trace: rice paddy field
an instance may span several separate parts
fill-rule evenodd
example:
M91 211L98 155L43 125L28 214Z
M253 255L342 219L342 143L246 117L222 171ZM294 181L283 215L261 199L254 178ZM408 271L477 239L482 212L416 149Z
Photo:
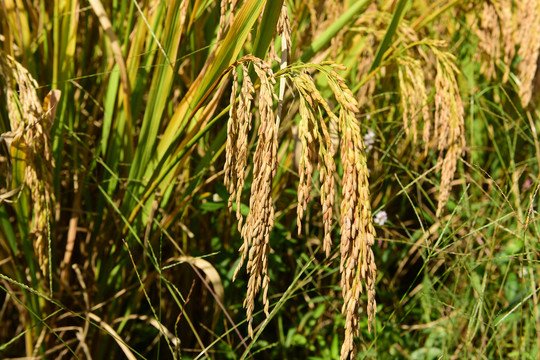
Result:
M220 0L0 0L0 359L540 359L540 241L538 192L540 185L540 0Z

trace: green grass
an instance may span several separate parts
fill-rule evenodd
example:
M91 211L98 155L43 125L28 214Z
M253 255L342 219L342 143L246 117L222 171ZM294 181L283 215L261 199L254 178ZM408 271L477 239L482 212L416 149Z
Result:
M0 62L0 244L0 357L188 359L338 359L344 335L339 265L339 206L335 205L332 254L327 259L322 252L324 229L317 169L301 235L297 236L296 211L298 176L295 130L299 122L298 95L290 79L308 68L318 89L337 115L341 108L321 70L329 60L347 65L341 73L360 102L359 124L363 134L373 130L376 140L367 152L372 212L386 211L389 221L378 226L375 247L377 316L370 334L364 305L357 339L358 358L399 359L537 359L540 355L538 188L540 164L540 116L536 95L525 107L519 96L521 58L516 54L507 65L502 58L479 57L479 39L474 28L482 12L482 5L455 0L427 1L285 1L292 26L292 57L286 70L271 59L281 57L281 38L275 35L282 1L241 0L222 39L216 38L220 24L220 2L203 0L147 1L36 1L0 3L0 58L12 57L37 81L36 96L41 102L53 88L62 91L49 137L51 153L29 152L12 137L17 116L30 132L23 90L9 74L17 67L10 59ZM287 80L279 134L278 165L272 191L276 212L268 263L270 315L266 320L259 295L254 312L254 339L248 337L244 302L248 280L245 270L232 282L242 242L233 213L227 210L228 193L222 182L232 73L239 59L251 53L271 63L274 72ZM420 140L416 145L404 129L398 66L407 56L423 63L430 114L435 114L436 51L455 56L458 85L463 102L466 149L458 160L448 203L439 217L435 216L441 180L439 151ZM47 272L43 273L31 226L40 216L31 189L24 185L25 170L30 163L42 164L48 154L57 166L38 170L41 195L48 184L55 198L41 204ZM250 155L241 211L248 215L253 162ZM254 127L248 136L251 155L257 145L258 101L254 99ZM483 71L484 62L494 60L497 74L489 78ZM505 66L510 66L509 81L503 82ZM337 173L343 172L337 151Z

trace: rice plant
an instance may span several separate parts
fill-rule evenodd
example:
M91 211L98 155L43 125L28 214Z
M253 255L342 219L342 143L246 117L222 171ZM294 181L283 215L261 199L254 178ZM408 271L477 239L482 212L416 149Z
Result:
M341 359L538 358L540 351L538 204L540 152L538 99L540 52L540 2L525 0L472 1L448 0L265 1L261 0L86 1L0 0L0 323L0 358L257 359Z

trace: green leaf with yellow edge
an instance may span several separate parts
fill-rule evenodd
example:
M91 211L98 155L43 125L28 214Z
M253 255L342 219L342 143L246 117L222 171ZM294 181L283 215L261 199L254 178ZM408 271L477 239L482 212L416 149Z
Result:
M265 58L270 44L275 32L270 30L276 28L280 15L283 4L283 0L275 0L269 2L265 8L262 18L257 31L254 43L253 52L254 56L263 59Z
M152 151L152 157L148 163L142 161L132 165L143 172L134 179L154 179L159 176L161 185L167 186L176 170L176 162L179 161L178 153L189 154L189 152L177 147L177 143L187 126L193 119L196 112L211 95L232 63L236 61L252 27L256 22L266 2L265 0L247 0L238 11L232 24L223 41L219 43L214 56L208 59L204 69L195 80L178 106L162 136L156 151ZM150 198L149 194L156 185L149 181L143 202ZM132 220L141 207L137 205L129 218ZM172 166L164 166L175 153ZM190 140L185 138L181 140L186 144ZM192 131L190 135L195 137L197 132ZM135 197L141 192L135 191ZM159 173L154 171L160 169Z
M206 70L200 73L179 105L165 131L157 149L157 158L159 159L167 150L187 124L196 111L211 94L212 90L216 87L224 72L237 58L249 33L259 16L266 1L264 0L252 0L245 2L236 15L233 23L224 40L219 44L214 57L209 59L206 65Z

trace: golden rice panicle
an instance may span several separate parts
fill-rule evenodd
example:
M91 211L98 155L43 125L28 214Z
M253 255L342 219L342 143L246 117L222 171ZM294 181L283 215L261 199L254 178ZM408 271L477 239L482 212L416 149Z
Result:
M441 180L437 210L435 215L440 215L449 198L449 194L451 189L451 183L454 177L458 160L465 148L464 127L464 110L457 82L456 77L459 72L455 64L455 58L447 52L443 52L436 48L432 48L437 60L437 72L435 80L435 138L438 141L437 146L439 153L439 158L438 165L440 169L442 162Z
M540 1L536 0L523 0L518 2L516 15L520 25L518 28L516 36L519 44L518 55L521 59L517 67L517 72L519 80L519 93L521 100L523 106L527 106L531 100L534 84L534 80L540 52Z
M302 145L302 150L299 165L299 178L298 193L297 218L298 234L301 235L302 222L303 214L309 202L312 178L315 160L315 140L316 134L312 134L312 131L310 131L311 125L314 121L312 112L309 110L305 100L301 95L299 104L300 120L298 131L298 135Z
M291 29L290 20L287 9L286 2L284 2L281 11L277 26L278 32L282 37L283 40L281 44L285 43L286 53L286 59L290 61L292 45L291 38ZM282 45L282 51L284 50Z
M343 169L341 212L341 260L340 264L341 280L344 301L342 312L345 316L345 336L341 351L341 359L355 358L356 352L354 337L359 335L360 330L359 326L360 296L363 292L363 285L366 289L368 300L367 304L368 324L369 332L376 312L375 293L376 267L371 247L374 243L375 235L371 212L369 193L368 174L364 146L355 114L343 109L340 114L341 150L341 157Z
M484 1L482 4L482 10L479 19L476 15L472 19L473 23L472 26L478 38L478 50L475 54L475 60L481 63L480 71L489 79L495 78L497 71L497 67L501 60L504 65L503 82L507 81L510 71L510 65L515 53L515 38L514 33L515 23L515 19L512 15L512 0L500 0L496 1Z
M282 36L280 41L281 45L280 54L279 54L275 45L275 41L271 41L269 46L268 57L268 62L271 63L276 62L280 65L280 69L283 69L290 63L292 43L291 40L291 30L290 19L288 13L287 7L285 1L281 8L280 16L279 16L277 24L277 30L276 35ZM285 79L283 78L279 80L284 83ZM277 113L279 117L280 112L278 109ZM280 93L284 91L285 90L281 90ZM282 98L281 94L279 98Z
M303 72L299 76L295 77L294 82L300 94L300 112L301 118L299 128L299 137L302 143L302 154L299 168L300 178L298 190L298 200L297 213L298 231L300 235L302 216L309 202L309 195L311 188L311 179L314 165L317 161L321 186L321 204L323 211L324 235L323 248L328 258L331 248L331 232L333 217L333 208L335 196L335 182L334 175L336 168L333 156L335 152L329 130L324 118L320 116L324 110L329 116L331 122L333 118L337 123L337 118L331 110L329 105L317 89L312 79L307 73ZM318 160L315 148L318 148Z
M314 166L317 162L316 153L316 149L318 137L317 123L314 113L318 107L317 101L313 99L311 93L314 86L310 76L303 72L294 78L294 83L299 91L300 99L299 109L300 115L300 121L298 129L298 136L302 145L301 155L299 165L299 179L298 192L297 219L298 233L300 236L302 223L303 214L310 200L312 177Z
M336 171L336 167L334 158L335 152L333 139L331 134L332 124L337 125L339 120L333 113L329 113L329 121L330 125L328 126L323 118L320 118L319 151L319 180L321 188L321 203L323 218L324 232L323 250L328 258L329 257L332 243L331 235L331 231L333 220L333 209L335 198L335 180L334 175ZM336 80L341 82L340 88L348 90L350 92L343 97L348 99L348 107L352 108L351 104L356 105L356 100L352 96L352 92L346 87L344 79L338 75ZM343 69L343 65L335 64L331 66L338 69ZM314 91L320 95L316 96L320 101L322 98L318 91ZM329 109L325 101L326 106L325 109ZM315 89L315 85L312 83Z
M323 134L321 140L325 145L319 147L319 157L321 160L321 165L319 173L321 186L321 201L324 229L324 233L323 250L328 258L329 257L332 243L331 235L331 231L333 220L333 209L335 197L335 183L334 174L336 170L336 167L334 159L334 152L335 152L329 132L324 121L321 121L321 127Z
M237 110L237 116L239 120L239 125L238 136L236 146L237 157L236 170L237 178L236 191L236 204L237 206L236 217L238 221L238 229L241 230L242 221L243 219L241 213L241 191L244 187L246 175L246 167L248 155L248 137L252 122L252 116L251 109L253 97L252 95L255 91L246 66L242 64L243 81L241 91L238 109Z
M52 155L50 138L48 133L52 125L53 117L43 113L42 107L36 92L37 84L28 71L20 64L12 58L0 52L0 73L6 80L5 90L11 129L8 134L12 139L9 146L11 153L17 152L16 161L25 167L24 177L21 184L12 184L13 188L20 185L26 186L29 190L31 198L33 212L30 224L29 241L33 242L38 263L43 274L47 274L48 263L47 244L49 208L51 210L54 200L54 195L52 187L53 179L54 160ZM15 90L17 85L19 91Z
M295 78L298 90L303 89L307 95L305 97L308 101L312 107L314 109L320 106L327 114L330 118L334 118L337 122L337 118L330 107L327 101L325 100L316 87L311 76L306 73L307 72L303 72Z
M379 10L377 4L373 1L364 12L360 15L355 23L355 27L360 31L348 35L352 37L347 42L359 45L360 52L357 58L356 71L356 77L355 82L363 84L356 93L356 98L361 107L369 103L375 91L377 83L377 76L371 76L366 81L365 77L368 76L370 68L373 62L378 45L382 40L382 34L379 28L387 28L390 20L389 13Z
M317 126L317 121L315 120L323 109L329 117L330 124L338 124L338 117L333 112L330 106L317 89L313 80L306 72L303 72L295 78L295 84L301 95L307 100L311 107L314 126ZM322 118L320 123L326 127ZM337 65L338 64L332 64L332 66ZM319 134L318 130L315 134ZM324 142L321 146L325 146Z
M418 120L422 114L426 130L429 131L430 115L428 104L428 98L425 84L424 73L419 61L409 57L404 57L398 60L398 74L401 93L401 102L403 109L403 123L405 131L407 135L412 135L413 139L413 143L417 144Z
M241 67L243 74L243 79L238 104L236 102L236 94L238 87L237 71L233 70L233 81L231 97L230 101L231 105L227 127L226 158L224 169L225 173L224 181L230 195L228 202L229 210L232 210L233 201L236 205L236 217L238 221L238 229L241 230L243 219L241 212L241 196L245 181L248 152L248 137L251 127L252 117L251 110L254 88L248 73L247 67L242 62Z
M229 118L227 124L226 156L224 167L224 182L230 195L228 201L228 205L230 212L232 209L232 204L236 194L236 187L237 177L236 168L237 158L236 145L238 141L238 132L239 128L237 112L236 94L238 89L238 78L236 68L233 68L232 72L233 72L232 86L230 100Z
M273 88L270 81L275 82L271 67L260 59L253 62L255 71L261 82L259 94L259 109L260 125L258 131L258 143L254 154L253 177L250 199L250 211L241 232L244 242L240 248L241 260L236 270L233 278L235 278L248 253L247 270L249 277L247 294L243 305L246 309L249 335L253 338L253 314L255 298L259 291L263 290L263 301L265 314L269 316L269 303L267 294L269 281L268 268L268 254L270 250L270 234L274 224L274 208L271 191L273 178L276 174L277 168L277 128L273 111Z
M344 12L344 6L341 1L327 0L320 2L311 0L305 2L309 12L311 31L309 39L312 39L317 37L332 24L336 21L338 17ZM334 38L335 40L340 41L342 36L339 32ZM319 10L324 9L324 12ZM297 16L292 18L298 18Z
M327 22L324 28L325 29L337 20L346 10L347 5L345 1L326 0L324 9L326 10L327 14ZM337 58L339 54L341 49L345 46L347 46L344 39L346 32L342 30L338 32L335 36L333 36L330 42L331 58Z
M329 84L333 91L337 101L346 109L351 112L355 113L359 111L358 107L358 103L353 94L346 84L345 79L334 70L331 70L329 74Z
M331 136L328 127L322 118L320 128L323 135L319 137L321 145L319 147L319 163L320 167L319 172L319 178L321 189L321 203L324 228L324 233L323 250L328 258L329 257L332 243L331 232L333 221L333 209L335 198L335 180L334 176L336 169L334 158L335 151ZM331 117L329 121L333 121Z
M220 5L220 20L217 37L218 41L223 39L226 30L229 28L233 21L235 8L236 8L237 0L221 0ZM229 15L227 17L227 11L229 11Z

